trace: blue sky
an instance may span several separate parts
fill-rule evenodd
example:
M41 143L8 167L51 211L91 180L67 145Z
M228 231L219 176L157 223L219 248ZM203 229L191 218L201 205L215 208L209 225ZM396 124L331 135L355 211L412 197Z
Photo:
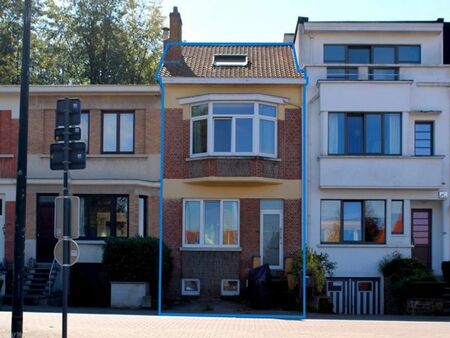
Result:
M194 42L198 41L211 42L215 41L246 42L282 42L283 32L294 32L297 16L305 16L314 21L341 20L434 20L442 16L446 21L450 21L450 0L162 0L163 14L167 16L172 10L173 6L178 6L183 22L183 40Z

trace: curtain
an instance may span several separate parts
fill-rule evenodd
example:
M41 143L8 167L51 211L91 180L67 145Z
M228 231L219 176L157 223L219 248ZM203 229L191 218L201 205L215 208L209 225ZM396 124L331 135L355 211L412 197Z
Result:
M397 113L385 114L385 154L401 154L401 115Z

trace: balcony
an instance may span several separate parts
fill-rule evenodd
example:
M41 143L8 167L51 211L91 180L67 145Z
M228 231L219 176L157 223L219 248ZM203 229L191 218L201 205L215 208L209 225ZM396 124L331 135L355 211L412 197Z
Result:
M321 156L319 159L319 182L320 188L327 189L425 189L439 189L444 181L443 162L444 156L416 157L412 156Z

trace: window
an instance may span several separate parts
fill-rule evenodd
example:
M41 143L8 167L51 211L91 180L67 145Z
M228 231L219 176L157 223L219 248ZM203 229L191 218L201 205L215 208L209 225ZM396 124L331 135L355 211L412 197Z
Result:
M104 112L102 115L102 153L134 153L134 112Z
M258 155L268 157L275 157L277 148L276 138L277 134L276 121L277 117L276 106L259 103L209 103L191 106L191 156L206 155L225 155L254 156Z
M240 293L240 283L239 279L222 279L221 282L221 295L224 296L238 296Z
M358 80L358 69L355 67L328 67L327 70L327 79L348 80Z
M403 221L404 217L404 210L403 201L401 200L393 200L391 203L391 224L392 234L403 234L404 232L404 225Z
M200 280L198 279L182 279L182 295L187 296L199 296L200 294Z
M433 155L433 144L434 140L433 129L433 122L425 122L419 121L421 122L415 122L415 156L429 156Z
M213 60L213 66L247 66L248 64L248 56L245 54L215 54Z
M81 114L81 141L85 142L86 146L86 152L89 152L89 112L87 111L82 111Z
M235 200L184 200L184 208L183 243L184 246L212 247L237 247L239 244L239 203Z
M324 63L355 64L369 64L390 65L408 63L421 63L421 49L420 45L324 45ZM399 69L390 67L369 67L369 80L385 80L390 81L399 79ZM358 80L358 68L327 67L327 79Z
M353 200L321 200L321 243L376 243L380 244L385 243L385 200L367 200L363 201Z
M87 239L93 239L109 237L128 237L128 196L106 195L80 195L80 237Z
M324 63L370 64L388 64L411 63L421 63L421 49L420 45L356 45L334 44L326 44L324 47Z
M147 221L148 217L147 200L147 196L139 196L139 201L138 218L139 216L138 223L138 235L144 237L148 236L147 235Z
M401 155L401 113L340 113L330 112L328 115L328 154L333 155Z

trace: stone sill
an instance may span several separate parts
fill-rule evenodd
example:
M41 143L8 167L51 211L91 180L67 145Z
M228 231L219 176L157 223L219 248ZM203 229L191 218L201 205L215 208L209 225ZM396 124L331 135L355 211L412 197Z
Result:
M0 159L14 158L16 156L13 154L0 154Z
M231 252L241 252L243 248L239 247L232 247L228 248L218 247L180 247L179 250L182 251L212 251Z
M188 162L192 161L209 160L262 160L267 161L282 162L281 158L264 157L260 156L201 156L197 157L191 157L184 159Z
M427 159L441 159L445 158L445 155L420 156L412 156L392 155L321 155L317 157L320 159L398 159L402 160Z
M413 245L395 245L389 244L391 245L385 244L318 244L317 247L320 248L361 248L382 249L410 249L414 247Z
M123 159L121 158L130 159L139 159L139 160L143 159L147 159L151 156L148 154L87 154L87 158L90 159L109 159L107 158L116 159ZM41 154L40 157L41 158L49 159L50 158L50 154ZM156 154L154 155L158 155L160 154Z

